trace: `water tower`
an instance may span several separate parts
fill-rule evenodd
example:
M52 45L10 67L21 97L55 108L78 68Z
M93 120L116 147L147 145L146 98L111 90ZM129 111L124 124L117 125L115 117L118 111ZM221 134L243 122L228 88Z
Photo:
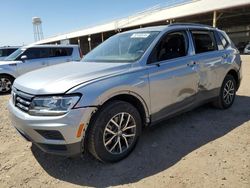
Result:
M34 35L34 40L37 41L42 40L43 38L42 23L41 18L37 17L33 17L32 20Z

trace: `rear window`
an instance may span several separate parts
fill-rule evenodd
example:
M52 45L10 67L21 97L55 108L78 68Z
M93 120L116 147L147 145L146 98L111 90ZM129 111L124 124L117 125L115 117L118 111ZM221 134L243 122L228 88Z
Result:
M191 31L193 38L195 50L196 54L208 52L217 50L217 46L215 40L215 38L213 32L207 31Z
M67 56L71 56L73 51L73 48L51 48L50 51L50 57L58 57Z

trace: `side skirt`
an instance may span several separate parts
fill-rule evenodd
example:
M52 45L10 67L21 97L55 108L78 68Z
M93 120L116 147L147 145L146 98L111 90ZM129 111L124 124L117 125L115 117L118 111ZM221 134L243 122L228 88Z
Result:
M151 123L148 125L155 125L162 121L172 118L176 116L192 110L200 106L213 101L219 96L220 88L218 88L208 91L201 91L195 95L175 104L168 106L158 112L151 115Z

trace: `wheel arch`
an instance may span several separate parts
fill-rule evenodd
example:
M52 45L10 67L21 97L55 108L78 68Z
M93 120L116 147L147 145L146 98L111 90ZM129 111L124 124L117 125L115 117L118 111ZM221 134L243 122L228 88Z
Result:
M127 102L134 106L138 111L141 117L142 121L142 125L143 127L147 126L150 122L150 117L149 110L147 106L145 101L137 94L133 92L129 91L122 91L124 92L115 93L111 95L99 105L97 109L94 111L93 112L89 120L89 123L87 127L86 128L85 136L83 140L83 147L86 148L88 147L89 135L90 137L89 132L91 124L93 123L98 114L98 113L104 105L110 102L119 100Z
M13 74L5 73L0 73L0 76L5 75L3 76L8 76L12 78L13 78L14 81L16 79L15 76L11 75Z
M141 96L136 93L135 93L131 91L120 91L122 92L115 93L111 95L109 95L109 97L102 101L101 106L100 104L99 108L104 105L110 102L117 100L124 101L129 103L135 107L138 111L140 114L142 119L143 125L147 125L149 123L150 117L149 113L149 109L146 103Z
M240 82L239 80L239 76L236 70L232 69L228 71L227 75L230 75L234 77L236 83L237 89L235 90L238 90Z

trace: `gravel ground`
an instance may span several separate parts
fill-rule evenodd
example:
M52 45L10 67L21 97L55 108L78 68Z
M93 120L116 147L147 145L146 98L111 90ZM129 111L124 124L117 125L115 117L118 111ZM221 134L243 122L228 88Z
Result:
M230 109L223 111L214 109L209 106L203 106L191 112L186 113L170 120L163 122L159 125L145 130L134 152L127 159L115 164L103 164L97 161L89 155L84 155L83 159L77 158L70 159L48 155L43 153L37 148L20 137L10 123L6 106L9 96L0 96L0 187L68 187L89 186L98 187L117 186L140 187L232 187L250 188L250 83L250 57L243 57L243 74L244 78L234 105Z

